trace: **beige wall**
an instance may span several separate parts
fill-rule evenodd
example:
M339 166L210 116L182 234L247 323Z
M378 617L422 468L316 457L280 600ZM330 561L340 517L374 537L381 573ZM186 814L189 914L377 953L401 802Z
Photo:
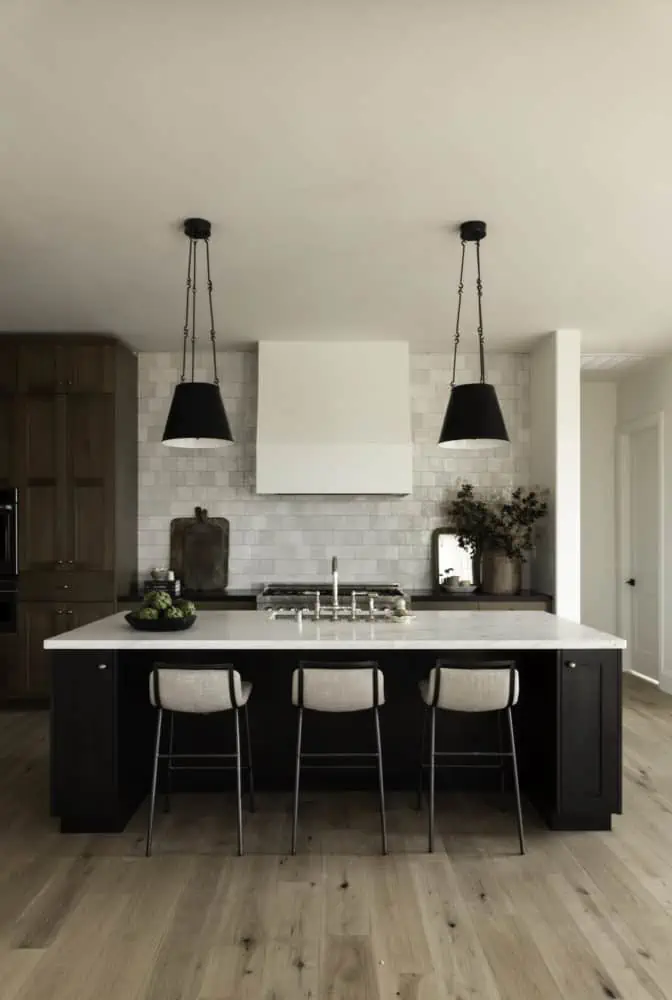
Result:
M615 502L616 458L617 386L615 382L597 382L583 381L581 387L581 617L582 623L610 632L617 632L616 582L616 506Z

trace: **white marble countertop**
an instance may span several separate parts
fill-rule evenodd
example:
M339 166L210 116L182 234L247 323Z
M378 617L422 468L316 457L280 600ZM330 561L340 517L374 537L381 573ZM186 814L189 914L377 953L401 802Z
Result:
M304 621L302 625L288 619L270 621L262 611L201 611L193 628L179 632L158 633L133 631L121 612L46 640L43 648L56 651L115 650L161 650L246 649L287 650L295 649L332 650L417 649L421 650L614 649L625 649L625 639L539 611L419 611L407 622L321 622Z

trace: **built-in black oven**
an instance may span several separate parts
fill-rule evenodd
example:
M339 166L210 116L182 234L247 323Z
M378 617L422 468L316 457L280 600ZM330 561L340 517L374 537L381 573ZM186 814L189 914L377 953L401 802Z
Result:
M0 634L14 634L17 630L17 593L16 584L12 584L7 581L0 581Z
M0 580L16 580L18 573L18 491L14 488L0 489Z
M13 488L0 489L0 633L15 633L17 624L18 549L18 491Z

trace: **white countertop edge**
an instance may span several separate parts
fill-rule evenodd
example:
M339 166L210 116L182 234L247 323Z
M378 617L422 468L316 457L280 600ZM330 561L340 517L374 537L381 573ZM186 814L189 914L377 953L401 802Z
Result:
M280 643L273 643L260 640L232 640L223 642L210 640L177 643L153 639L145 642L103 640L95 642L84 640L74 640L66 645L47 640L44 648L55 652L109 650L224 650L255 650L280 652L284 650L447 650L560 650L564 648L579 649L625 649L623 641L601 642L576 641L562 645L552 640L482 641L467 640L458 642L440 641L386 641L366 640L287 640Z
M133 631L119 613L46 640L43 647L49 651L144 650L262 650L266 651L301 650L483 650L624 649L627 643L622 638L539 611L421 611L408 623L324 622L306 622L300 627L293 620L270 621L262 611L205 611L190 631L151 633Z

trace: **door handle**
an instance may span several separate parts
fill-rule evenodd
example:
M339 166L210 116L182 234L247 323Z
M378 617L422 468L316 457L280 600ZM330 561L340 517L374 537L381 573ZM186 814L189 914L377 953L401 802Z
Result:
M636 583L635 579L631 577L632 578L629 578L625 581L628 586L633 587L634 587Z

